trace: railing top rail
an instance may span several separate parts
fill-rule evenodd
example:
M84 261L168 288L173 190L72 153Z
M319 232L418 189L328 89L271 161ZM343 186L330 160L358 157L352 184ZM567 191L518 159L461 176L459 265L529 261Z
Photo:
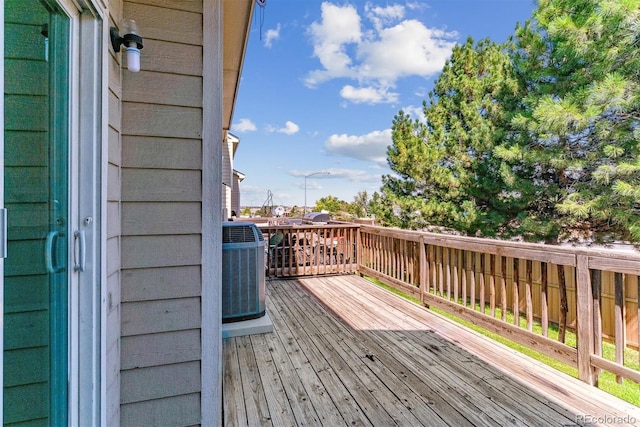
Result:
M375 226L363 225L359 228L362 232L414 241L421 241L425 243L440 246L508 256L526 258L567 265L575 265L577 256L586 256L594 261L589 264L594 268L617 271L621 268L628 272L640 273L640 251L633 249L629 250L615 249L603 247L590 247L560 246L537 243L532 243L453 235L429 232L397 229ZM610 269L606 267L609 263L604 260L615 260Z
M329 224L292 224L270 225L258 225L258 228L262 229L277 230L314 229L337 229L352 228L356 229L362 227L358 224L348 224L350 223L333 224L327 223Z

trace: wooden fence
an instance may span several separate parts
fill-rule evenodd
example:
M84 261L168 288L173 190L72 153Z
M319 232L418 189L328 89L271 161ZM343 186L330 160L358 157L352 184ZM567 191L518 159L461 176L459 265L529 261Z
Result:
M637 350L640 339L638 296L640 292L640 255L632 251L613 251L551 246L399 230L361 225L359 230L358 253L358 270L419 298L426 305L435 306L498 334L577 368L581 380L596 386L600 369L615 373L619 382L624 378L640 383L640 372L624 366L624 350L629 347ZM603 341L615 344L615 361L602 358ZM567 338L567 331L575 332L576 342L570 342ZM534 330L534 320L540 324L539 330ZM550 334L550 329L557 329L557 333Z

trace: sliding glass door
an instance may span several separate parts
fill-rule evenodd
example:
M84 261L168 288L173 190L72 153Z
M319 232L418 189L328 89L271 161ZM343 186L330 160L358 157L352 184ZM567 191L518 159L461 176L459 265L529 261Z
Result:
M4 201L8 214L8 254L4 264L4 373L3 396L5 425L24 423L31 425L67 425L68 395L69 246L70 231L69 222L69 98L70 94L69 61L70 20L55 3L38 0L5 0L4 121Z

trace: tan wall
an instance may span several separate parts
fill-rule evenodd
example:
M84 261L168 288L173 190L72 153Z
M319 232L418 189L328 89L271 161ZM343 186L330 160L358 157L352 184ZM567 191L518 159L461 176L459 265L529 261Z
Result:
M123 2L124 16L136 20L144 40L139 74L122 70L122 91L121 246L121 308L120 425L188 425L200 423L201 355L201 326L202 134L202 85L203 30L202 2L195 0L132 0Z

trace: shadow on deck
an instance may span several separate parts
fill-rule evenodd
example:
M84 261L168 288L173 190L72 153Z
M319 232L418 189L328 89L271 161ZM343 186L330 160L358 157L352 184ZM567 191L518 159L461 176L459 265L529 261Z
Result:
M344 425L517 426L640 425L640 409L522 355L384 290L355 275L290 280L272 279L267 281L267 310L274 324L274 333L224 339L224 424L231 426Z

